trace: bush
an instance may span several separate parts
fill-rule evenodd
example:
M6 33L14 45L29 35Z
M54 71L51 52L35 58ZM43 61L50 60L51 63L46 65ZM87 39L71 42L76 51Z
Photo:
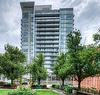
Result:
M52 88L59 89L60 87L60 85L53 84L52 87Z
M70 85L66 85L64 86L64 90L67 94L71 94L73 89L74 88Z
M4 84L4 86L9 87L11 87L11 83L6 83L8 84Z
M0 86L4 86L6 83L2 81L0 81Z
M4 84L2 88L13 89L17 88L17 85L15 83L12 87L11 83L6 83L8 84Z
M24 87L20 88L17 90L13 92L9 92L8 95L35 95L31 89L28 89Z
M47 85L32 85L31 88L34 89L46 89L47 87Z
M23 82L22 85L28 85L28 83L27 82Z
M44 89L47 88L47 85L42 85L43 90Z

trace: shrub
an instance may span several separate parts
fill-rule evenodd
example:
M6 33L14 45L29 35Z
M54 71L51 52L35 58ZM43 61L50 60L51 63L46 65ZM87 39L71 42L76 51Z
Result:
M4 84L4 86L9 87L11 87L11 83L6 83L8 84Z
M24 87L22 87L17 90L13 92L9 92L8 95L35 95L32 90Z
M47 85L42 85L43 90L44 89L47 88Z
M52 88L59 89L60 87L60 85L53 84L52 87Z
M27 85L28 83L27 82L23 82L22 85Z
M31 88L34 89L46 89L47 87L47 85L32 85Z
M18 88L17 87L17 85L15 83L12 87L11 83L7 83L3 85L3 88L12 89Z
M74 88L70 85L66 85L64 86L64 90L67 94L71 94L73 89Z
M6 83L2 81L0 81L0 86L4 86Z

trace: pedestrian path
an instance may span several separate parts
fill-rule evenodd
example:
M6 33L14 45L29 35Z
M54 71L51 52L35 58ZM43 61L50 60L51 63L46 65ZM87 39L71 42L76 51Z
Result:
M61 90L60 90L56 89L58 90L51 90L59 94L60 95L67 95Z

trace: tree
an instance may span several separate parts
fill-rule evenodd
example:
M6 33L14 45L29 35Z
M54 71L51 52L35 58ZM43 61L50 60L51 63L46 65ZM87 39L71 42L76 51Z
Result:
M71 73L71 65L67 63L67 61L66 57L67 59L66 54L62 53L57 57L57 61L55 65L54 66L54 72L56 75L56 76L60 78L62 82L62 89L64 86L64 81Z
M100 34L99 33L95 33L93 36L94 41L100 41Z
M34 64L34 60L33 63L28 66L29 72L31 74L32 80L32 86L33 84L37 79L38 73L38 66L35 62Z
M97 75L95 74L99 74L99 71L97 70L100 70L100 67L98 63L98 58L100 58L100 50L99 53L97 52L96 48L92 47L86 47L86 48L79 52L79 57L78 55L79 59L79 62L78 60L77 64L74 65L74 74L77 76L75 77L78 82L78 87L80 90L81 81L82 81L86 78L92 76L90 77Z
M33 81L36 80L38 81L38 85L40 85L41 79L46 79L47 75L47 72L45 68L44 67L44 57L42 53L40 53L40 54L36 56L37 57L33 59L33 62L30 66L30 72L32 76Z
M99 32L94 34L93 35L93 39L95 42L95 44L93 45L100 45L100 29ZM99 47L100 47L100 46L99 46Z
M0 75L4 74L3 73L3 69L1 65L2 61L2 54L0 54Z
M99 73L98 68L99 64L98 66L97 62L98 64L97 59L100 58L100 51L97 52L97 49L95 47L89 46L83 46L79 43L81 43L81 37L82 39L80 31L73 31L75 32L70 32L67 37L68 38L67 40L67 44L69 56L69 60L68 58L70 64L72 64L72 71L73 71L72 75L74 75L74 77L78 82L78 89L80 89L81 83L82 80L90 76L91 76L95 75ZM94 63L95 61L95 65Z
M22 75L23 75L25 70L23 64L21 63L24 63L26 58L25 57L25 56L21 50L20 50L16 47L10 46L12 45L7 44L5 47L5 53L0 57L1 61L0 62L0 66L1 66L3 70L3 74L9 79L11 79L11 84L13 85L14 84L14 80L18 78L20 78L21 81Z

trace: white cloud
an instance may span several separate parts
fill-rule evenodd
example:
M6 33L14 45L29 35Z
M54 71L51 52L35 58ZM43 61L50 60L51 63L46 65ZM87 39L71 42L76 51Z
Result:
M82 33L83 39L83 43L85 39L86 40L85 44L89 44L92 43L92 36L96 31L97 33L97 31L100 26L100 0L62 0L62 3L66 6L67 3L69 7L73 7L74 9L75 18L74 16L75 20L74 18L75 22L75 28L78 28Z
M51 5L49 4L53 5L54 10L55 8L66 7L74 7L75 21L75 28L77 28L81 30L82 32L83 38L86 38L86 44L91 43L92 34L95 33L100 26L100 0L34 0L35 2L35 4L47 5L47 4ZM21 28L20 24L21 20L21 14L20 1L34 1L32 0L0 0L0 52L2 52L4 51L3 46L4 44L9 43L16 46L20 47L20 34Z

